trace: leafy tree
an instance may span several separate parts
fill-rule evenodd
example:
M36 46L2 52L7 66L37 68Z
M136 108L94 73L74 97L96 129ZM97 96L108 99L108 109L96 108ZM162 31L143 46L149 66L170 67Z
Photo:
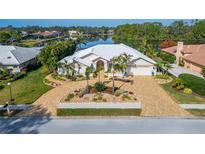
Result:
M1 43L5 43L11 38L11 34L10 34L7 32L0 32L0 41Z
M54 72L55 73L58 66L58 61L66 56L73 54L75 50L75 46L74 42L70 41L66 41L62 42L58 42L48 45L42 49L38 57L39 61L49 69L49 70Z

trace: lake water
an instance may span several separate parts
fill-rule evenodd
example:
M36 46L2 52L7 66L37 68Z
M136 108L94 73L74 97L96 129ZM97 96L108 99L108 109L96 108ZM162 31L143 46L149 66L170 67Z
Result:
M99 38L87 39L87 43L86 44L82 44L78 45L78 48L86 48L94 46L100 44L114 44L114 42L111 37L107 37L109 38Z

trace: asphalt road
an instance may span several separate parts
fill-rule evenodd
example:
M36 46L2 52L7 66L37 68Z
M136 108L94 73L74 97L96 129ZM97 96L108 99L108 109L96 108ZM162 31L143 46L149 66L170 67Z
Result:
M139 133L146 134L166 134L170 133L193 134L205 133L205 119L201 119L171 118L136 118L134 117L128 118L123 117L123 118L117 117L119 118L62 118L40 117L33 118L0 118L0 133L16 133L20 134L21 133L28 134L32 133L55 134L141 134Z

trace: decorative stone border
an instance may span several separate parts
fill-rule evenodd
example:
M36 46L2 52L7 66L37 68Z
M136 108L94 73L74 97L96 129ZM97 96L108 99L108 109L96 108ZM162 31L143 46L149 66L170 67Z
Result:
M78 103L61 103L58 105L58 109L141 109L141 103L136 102L138 103L127 102L123 103L117 102L116 103L110 102L103 103L93 102L86 103L82 102Z

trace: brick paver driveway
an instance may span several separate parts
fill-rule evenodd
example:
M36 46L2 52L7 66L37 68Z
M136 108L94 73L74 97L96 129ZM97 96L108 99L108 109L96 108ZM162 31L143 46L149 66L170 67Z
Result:
M172 99L162 87L159 86L155 80L151 77L134 77L134 84L133 86L129 85L124 85L128 88L129 88L135 92L138 97L139 97L142 104L142 111L141 115L144 116L191 116L190 113L189 113L183 109L175 102Z
M140 99L142 107L142 111L141 115L144 116L191 116L188 112L181 108L177 103L173 101L171 97L160 87L152 77L146 77L142 76L144 77L133 77L134 83L132 86L130 83L123 83L119 81L115 82L116 86L124 85L121 87L123 87L130 91L133 91L138 98ZM86 85L86 81L79 81L75 82L71 81L64 81L61 85L49 91L43 95L33 104L35 106L28 110L24 111L19 114L21 116L30 116L47 115L56 116L56 109L58 104L62 98L66 96L68 93L85 86ZM93 80L89 83L93 83L97 80Z

